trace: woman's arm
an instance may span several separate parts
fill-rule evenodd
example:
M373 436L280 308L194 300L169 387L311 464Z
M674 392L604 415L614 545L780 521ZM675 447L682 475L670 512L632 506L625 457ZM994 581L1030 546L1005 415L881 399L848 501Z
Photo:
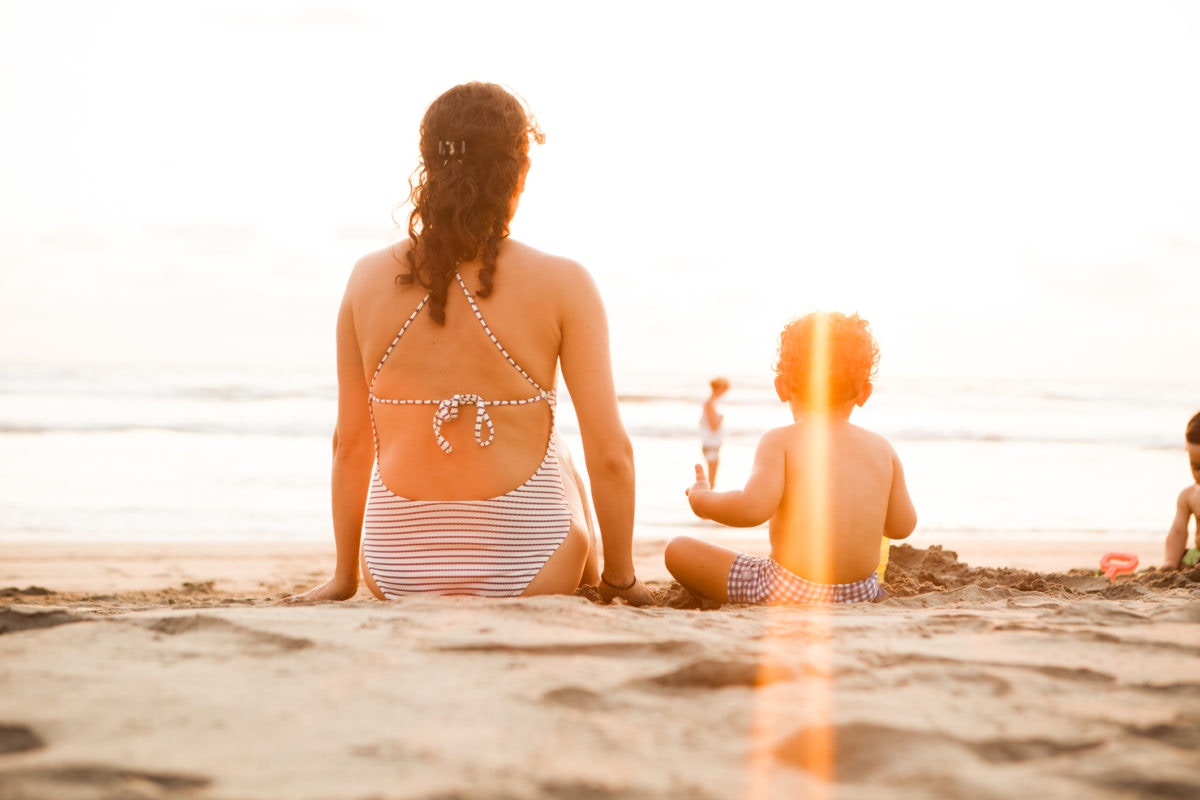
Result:
M589 273L578 264L566 261L563 270L562 312L559 322L561 332L560 359L561 370L578 418L588 476L603 548L603 576L609 583L608 589L629 584L632 588L614 593L633 602L651 602L648 591L636 578L632 552L632 540L635 504L635 477L632 445L620 417L612 370L607 317L599 291Z
M336 555L333 577L325 583L289 600L293 602L312 602L324 600L344 600L354 596L358 588L361 532L374 454L374 441L370 420L368 389L354 321L353 307L348 288L339 312L337 323L338 412L334 437L331 481L332 509Z

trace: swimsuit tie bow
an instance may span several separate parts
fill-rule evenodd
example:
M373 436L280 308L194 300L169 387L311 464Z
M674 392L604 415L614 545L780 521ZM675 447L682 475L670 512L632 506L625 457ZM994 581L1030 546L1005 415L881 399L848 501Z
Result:
M474 434L477 444L482 447L488 446L494 438L494 425L486 409L486 403L480 396L473 394L457 394L450 398L440 402L433 418L433 428L439 447L447 454L452 453L452 447L442 434L442 425L446 422L457 419L460 405L474 404L476 409L475 430ZM482 435L482 428L486 424L488 431L486 441Z

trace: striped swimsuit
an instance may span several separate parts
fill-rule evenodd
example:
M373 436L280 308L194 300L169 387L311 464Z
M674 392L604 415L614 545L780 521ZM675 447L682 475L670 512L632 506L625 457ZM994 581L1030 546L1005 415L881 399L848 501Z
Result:
M396 495L384 484L379 472L379 443L375 425L375 404L436 406L431 426L440 448L449 455L454 450L442 434L442 424L455 420L461 408L474 409L474 435L477 446L488 447L496 434L487 407L547 402L553 418L556 399L554 390L545 390L516 363L492 333L460 275L455 275L479 323L503 356L534 388L538 394L519 400L486 400L474 394L459 394L443 400L401 400L378 397L374 391L375 382L393 349L430 297L426 295L401 328L377 366L369 386L372 428L375 435L376 461L365 512L363 549L365 566L387 599L418 593L508 597L520 595L568 534L570 517L552 428L544 458L534 474L521 486L501 496L482 500L411 500Z

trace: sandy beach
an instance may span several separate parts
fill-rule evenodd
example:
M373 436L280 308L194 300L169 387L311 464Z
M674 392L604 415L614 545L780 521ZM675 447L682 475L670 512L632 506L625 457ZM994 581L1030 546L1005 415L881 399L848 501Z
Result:
M1096 572L1097 544L931 544L914 537L914 546L893 548L883 603L849 607L768 609L733 606L707 610L668 580L658 542L639 542L638 569L667 608L603 607L587 596L491 601L468 598L420 598L384 604L363 596L342 604L284 607L277 600L324 577L331 546L314 544L9 544L0 563L0 798L559 798L1196 797L1200 792L1200 570L1162 574L1147 569L1110 581ZM1157 543L1130 542L1145 566L1157 563Z

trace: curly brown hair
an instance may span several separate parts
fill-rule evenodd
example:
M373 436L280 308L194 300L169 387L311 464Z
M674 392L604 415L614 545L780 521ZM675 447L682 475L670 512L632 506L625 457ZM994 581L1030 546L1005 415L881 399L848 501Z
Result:
M411 245L405 255L409 270L395 279L401 285L419 284L430 291L430 316L440 324L444 323L447 289L458 264L482 256L479 297L487 297L492 291L496 259L501 241L508 236L514 199L527 161L531 138L541 144L545 137L521 101L502 87L491 83L473 82L455 86L438 97L428 108L420 125L420 162L409 182L409 200L413 208L408 219L408 237Z
M1188 422L1185 432L1186 441L1191 444L1200 444L1200 412L1198 412Z
M855 399L861 386L872 379L876 371L879 355L879 349L870 330L869 323L856 314L848 316L837 312L814 312L791 321L781 332L775 373L784 381L790 390L806 407L829 408Z

